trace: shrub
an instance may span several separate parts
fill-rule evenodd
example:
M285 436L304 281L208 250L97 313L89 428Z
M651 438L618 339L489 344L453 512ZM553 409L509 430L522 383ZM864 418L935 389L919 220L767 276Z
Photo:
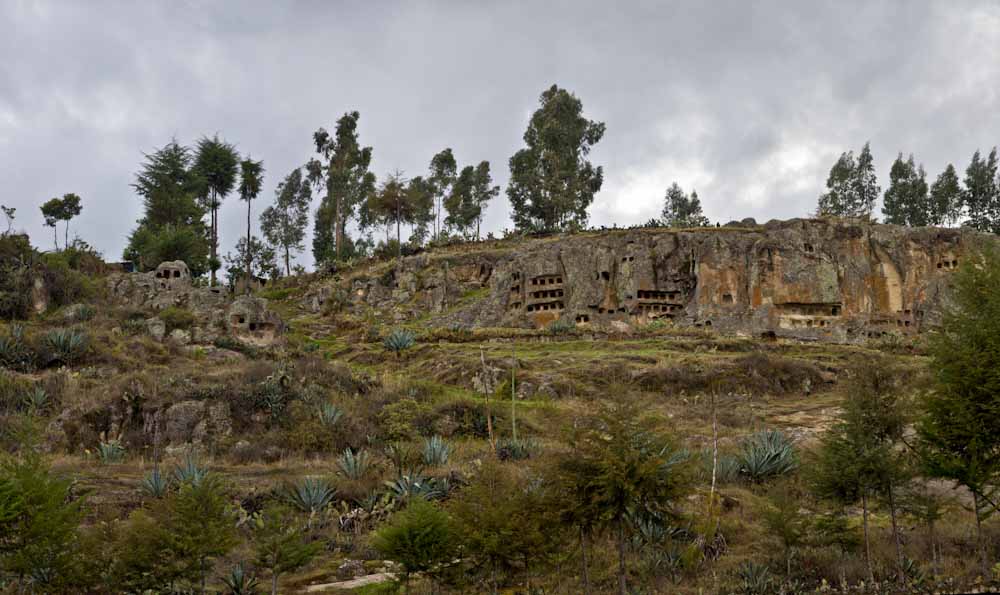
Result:
M66 365L73 365L81 359L89 347L89 335L84 331L72 328L64 328L50 331L45 335L43 343L48 354L49 364L56 362Z
M426 501L415 500L405 509L393 515L386 525L374 535L372 546L385 558L401 564L404 584L408 584L409 575L416 572L431 573L444 563L450 561L455 557L460 538L451 519L446 512Z
M451 447L439 436L436 435L424 441L422 456L424 464L430 467L441 466L447 464L451 451Z
M407 329L395 329L383 340L383 345L385 349L394 353L399 357L407 350L414 346L415 342L415 335Z
M187 330L194 326L196 320L194 314L188 309L171 306L161 311L157 316L165 324L167 333L177 329Z
M350 449L346 449L338 458L336 462L339 472L348 479L359 480L363 478L368 472L370 465L370 460L368 455L363 449L355 452Z
M160 472L157 466L151 472L144 477L141 483L142 490L149 496L155 498L161 498L165 495L168 488L168 483L165 477Z
M126 449L117 439L106 441L101 441L97 447L97 453L99 461L103 464L115 464L120 463L125 459Z
M293 484L287 486L285 490L285 499L293 506L302 512L313 513L320 511L333 501L335 494L335 490L327 481L320 478L306 477Z
M572 333L576 328L576 324L568 318L561 318L549 324L546 330L552 335L563 335Z
M771 478L785 475L794 471L798 466L798 457L792 441L781 432L777 430L764 430L751 435L743 441L739 455L740 474L749 481L753 483L761 483Z

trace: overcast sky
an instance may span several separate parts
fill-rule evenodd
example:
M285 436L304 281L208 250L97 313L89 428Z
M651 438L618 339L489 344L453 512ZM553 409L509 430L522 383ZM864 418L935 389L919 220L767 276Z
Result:
M663 192L672 180L698 191L710 220L789 218L812 212L830 166L841 152L871 141L883 189L895 154L913 152L933 179L949 161L964 171L973 151L1000 143L1000 2L900 0L896 2L630 2L586 1L431 2L133 2L0 0L0 203L17 208L17 225L43 247L51 247L51 230L44 229L38 204L71 191L83 197L84 211L70 229L116 261L142 208L130 185L142 157L175 137L186 145L215 132L266 165L265 191L254 207L257 214L272 200L276 182L311 157L311 134L320 126L331 128L344 111L361 111L360 140L374 148L373 169L380 177L398 167L410 176L424 173L433 153L452 146L460 166L490 160L496 181L506 189L508 157L521 146L521 136L542 91L554 82L582 99L587 117L607 123L607 133L590 157L605 169L605 183L590 211L593 225L638 224L660 214ZM222 253L233 247L245 222L244 204L231 196L221 211ZM497 231L511 225L504 193L489 208L485 229Z

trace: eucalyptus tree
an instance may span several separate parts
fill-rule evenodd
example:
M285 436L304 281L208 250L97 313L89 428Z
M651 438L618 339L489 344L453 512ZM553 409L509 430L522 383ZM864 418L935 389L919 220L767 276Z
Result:
M345 253L345 229L347 221L354 216L355 210L374 191L375 177L369 170L372 154L372 147L362 147L359 142L357 130L360 112L354 111L343 115L338 121L333 136L322 127L313 134L314 145L319 158L312 159L305 165L309 182L324 192L315 217L313 248L313 254L317 263L341 259Z
M433 156L430 163L428 180L433 191L434 201L434 236L435 240L441 233L441 215L446 200L452 194L454 185L456 181L457 164L451 148L446 148Z
M210 282L213 286L216 281L216 272L220 265L218 254L219 235L218 212L222 202L235 186L240 166L240 157L234 146L214 136L213 138L201 137L195 148L192 172L201 188L200 197L201 204L210 215L210 258L209 263L211 274Z
M516 152L509 160L511 174L507 192L513 211L512 215L516 228L523 231L556 231L584 227L588 219L587 210L603 183L603 169L592 165L587 159L591 149L603 136L606 128L604 123L589 120L584 117L582 102L575 95L553 84L540 97L540 106L533 114L523 138L526 147Z
M997 149L994 147L986 158L982 158L978 149L974 154L966 172L964 183L963 203L970 226L980 231L996 233L1000 233L1000 185L997 180L998 166L998 160Z
M704 227L709 225L709 220L704 216L699 197L694 190L689 197L675 181L667 190L664 197L664 204L661 216L663 223L669 227Z
M904 161L901 152L890 169L890 184L885 192L882 211L885 216L885 223L909 226L925 226L932 223L932 218L925 172L922 165L917 167L912 154Z
M290 263L292 252L298 253L304 249L303 243L308 222L308 211L311 198L311 186L304 180L300 169L296 168L277 186L275 203L264 210L260 217L261 231L269 243L282 251L286 276L291 274Z

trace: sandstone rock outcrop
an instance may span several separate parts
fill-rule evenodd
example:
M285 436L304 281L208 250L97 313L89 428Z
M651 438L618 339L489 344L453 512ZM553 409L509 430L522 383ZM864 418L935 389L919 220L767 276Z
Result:
M609 330L647 324L658 319L677 326L710 327L726 332L844 342L855 342L888 335L916 333L935 322L950 275L959 266L971 240L996 241L996 237L961 229L913 228L837 219L800 219L757 225L750 221L727 227L690 230L643 229L614 230L485 245L431 260L426 254L411 257L379 277L353 277L340 288L357 304L409 318L430 313L429 324L440 326L544 327L559 319ZM316 305L332 290L326 287L306 298Z

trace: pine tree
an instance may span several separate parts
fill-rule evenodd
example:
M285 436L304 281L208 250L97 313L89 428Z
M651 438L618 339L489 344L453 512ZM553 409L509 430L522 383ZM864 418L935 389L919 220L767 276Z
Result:
M953 287L949 309L945 311L939 332L930 335L930 349L936 386L924 400L922 416L917 426L922 458L931 476L949 480L969 490L973 497L978 541L983 573L988 576L989 560L982 534L982 522L988 511L1000 510L996 487L1000 481L1000 373L1000 280L1000 250L984 243L968 253L965 264L952 276Z
M978 149L974 154L971 162L967 169L964 184L963 203L968 219L968 224L975 229L986 232L1000 233L1000 188L998 188L997 174L998 168L997 150L994 146L986 160L983 160Z
M869 517L873 496L886 494L892 505L892 514L895 521L895 492L898 488L899 469L902 461L897 448L906 426L903 403L899 397L898 374L887 360L876 358L861 363L855 367L842 411L836 424L823 435L815 463L811 468L813 489L819 496L832 499L844 504L854 504L860 500L862 507L866 564L870 581L874 581L874 574L870 540ZM893 530L899 544L898 532Z
M912 153L905 162L900 152L890 171L890 185L884 196L884 203L882 211L886 218L885 223L909 226L924 226L932 224L932 219L925 173L922 165L918 167L915 163Z
M962 189L954 166L950 163L931 186L928 202L929 224L939 226L954 223L960 216L962 205Z
M675 181L667 190L664 199L664 205L661 215L664 226L676 228L699 227L709 226L709 221L703 214L697 193L693 191L689 197Z
M297 570L309 562L322 549L319 542L307 543L304 529L298 522L291 510L283 506L271 506L263 511L253 522L253 539L257 565L271 572L271 595L278 595L278 580L280 575Z
M534 112L523 138L527 146L514 154L509 161L511 174L507 192L513 211L512 216L517 230L547 232L585 227L588 218L587 210L603 184L603 168L595 167L586 159L591 149L604 135L606 124L584 119L582 102L568 91L553 85L540 96L540 108Z
M193 584L200 584L200 592L205 593L210 560L226 554L237 542L235 528L236 520L227 502L221 483L213 476L209 475L200 482L182 484L179 493L166 504L166 548L178 563L181 574Z

